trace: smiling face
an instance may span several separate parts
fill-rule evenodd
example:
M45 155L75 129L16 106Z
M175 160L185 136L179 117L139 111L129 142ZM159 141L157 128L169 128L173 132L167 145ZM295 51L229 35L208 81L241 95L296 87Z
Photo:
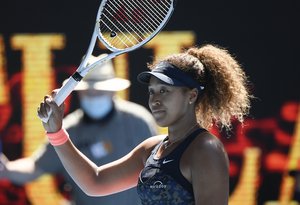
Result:
M177 124L181 120L189 119L194 112L194 110L190 104L192 97L191 93L194 92L188 88L182 87L170 86L165 84L161 81L155 77L151 77L148 88L149 92L149 107L156 121L159 126L165 127Z

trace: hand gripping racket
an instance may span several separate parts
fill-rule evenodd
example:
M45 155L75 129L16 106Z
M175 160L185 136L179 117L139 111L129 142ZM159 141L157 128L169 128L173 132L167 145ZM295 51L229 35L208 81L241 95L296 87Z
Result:
M76 86L87 73L97 65L101 64L121 54L132 51L142 46L152 39L166 24L174 10L175 2L177 0L102 0L97 15L94 31L86 54L76 71L59 90L54 100L60 106L68 96L74 89ZM97 37L104 46L112 52L105 57L87 66L88 59L91 56L96 43ZM43 122L47 122L52 111L50 111L47 118L42 119Z

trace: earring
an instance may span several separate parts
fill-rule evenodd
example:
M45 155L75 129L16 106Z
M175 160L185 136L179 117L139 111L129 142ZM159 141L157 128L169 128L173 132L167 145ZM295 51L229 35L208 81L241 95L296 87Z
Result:
M189 104L192 104L194 102L190 101L189 100Z

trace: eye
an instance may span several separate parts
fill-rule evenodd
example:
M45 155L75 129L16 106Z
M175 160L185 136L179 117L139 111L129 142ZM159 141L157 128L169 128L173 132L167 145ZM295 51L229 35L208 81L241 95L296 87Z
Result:
M169 90L165 87L163 87L159 90L160 94L164 94L169 92Z
M160 93L165 93L166 91L163 87L161 90L160 88Z

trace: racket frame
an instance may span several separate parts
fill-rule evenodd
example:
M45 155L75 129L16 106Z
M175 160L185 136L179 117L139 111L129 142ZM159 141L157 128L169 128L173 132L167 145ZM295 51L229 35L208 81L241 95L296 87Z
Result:
M160 24L155 30L155 31L146 38L137 44L131 47L123 49L117 49L106 42L102 35L100 31L100 19L99 19L101 15L107 0L102 0L97 13L96 21L91 39L86 53L76 71L71 75L67 81L58 91L54 99L54 100L59 107L71 93L82 79L86 76L88 72L97 66L107 61L112 59L121 54L130 52L139 48L144 45L148 42L162 30L170 18L174 10L176 0L172 0L172 4L168 11L166 16ZM106 56L87 66L89 57L91 56L94 50L97 39L108 49L113 52ZM53 110L48 111L48 117L42 118L40 119L45 123L47 123L50 116Z

